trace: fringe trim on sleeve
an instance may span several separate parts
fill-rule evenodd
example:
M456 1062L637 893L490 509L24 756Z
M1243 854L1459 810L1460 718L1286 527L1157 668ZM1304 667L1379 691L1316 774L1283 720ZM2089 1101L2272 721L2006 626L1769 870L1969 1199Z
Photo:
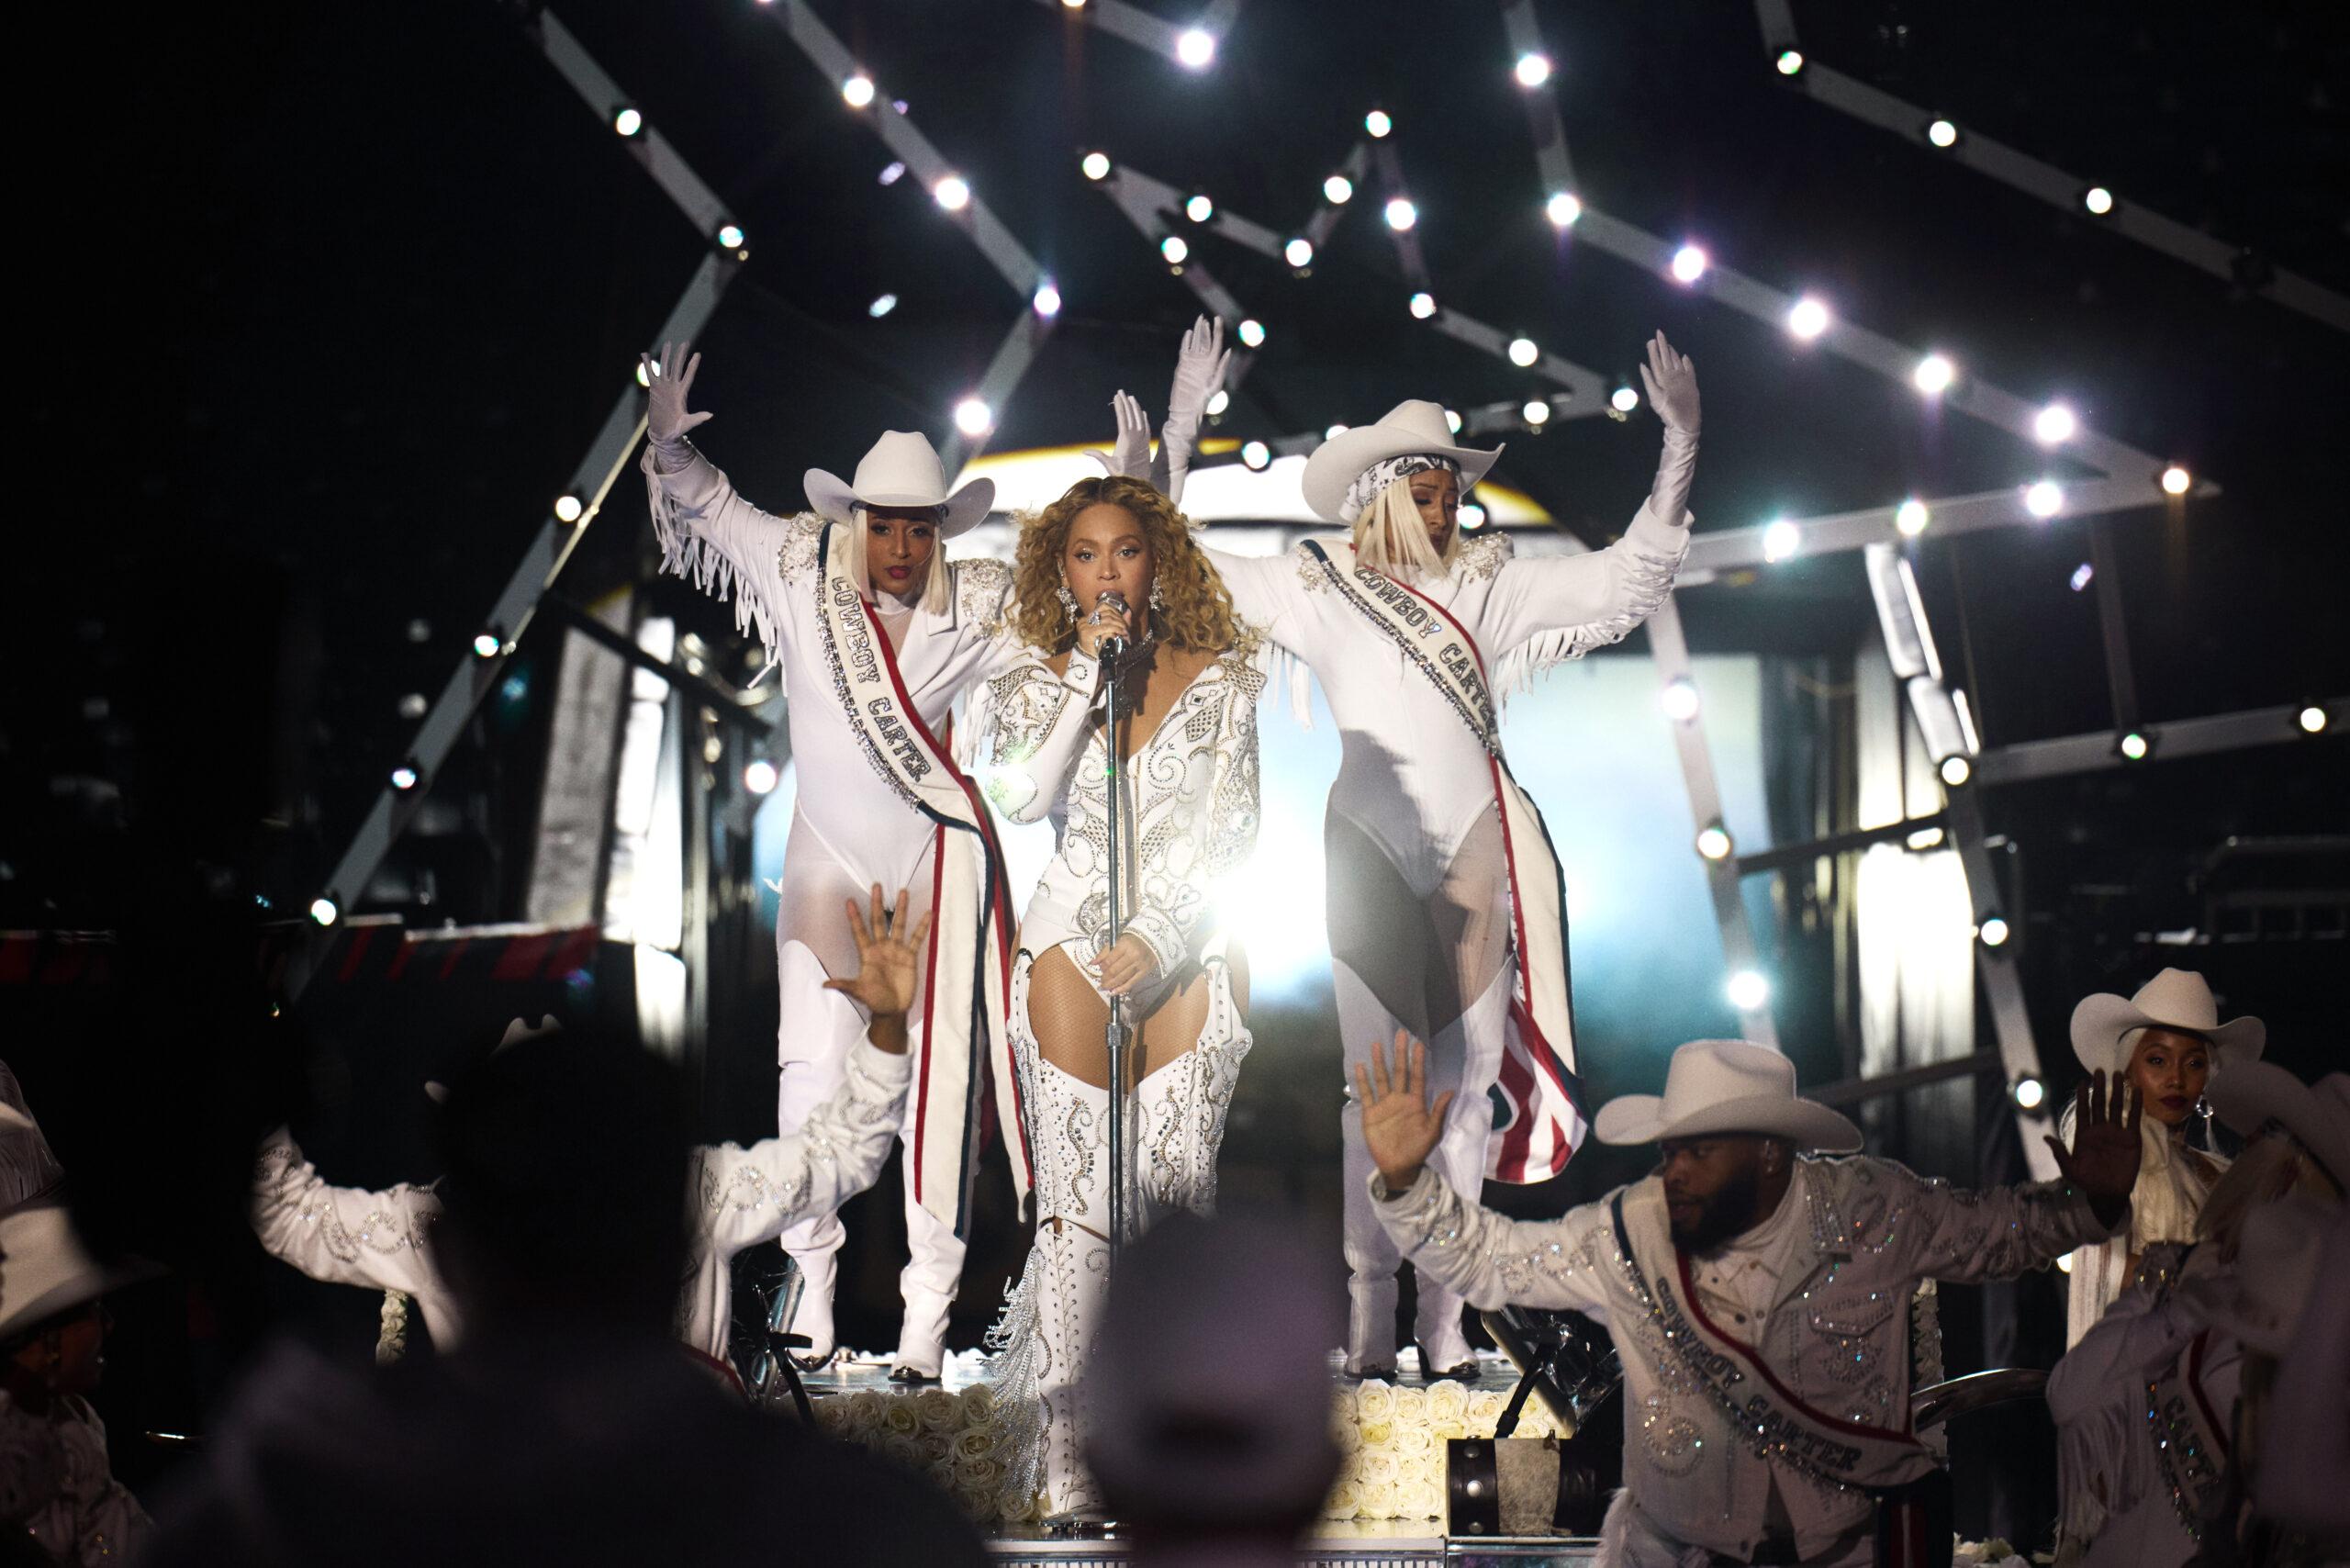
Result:
M761 595L753 590L741 567L719 549L714 540L695 526L704 513L681 502L664 482L656 465L655 449L648 442L640 463L647 483L648 504L664 570L693 583L697 588L722 601L732 601L737 633L756 632L771 666L781 655L780 633Z
M1496 707L1515 692L1530 689L1534 676L1561 663L1579 658L1594 650L1620 641L1659 610L1669 595L1686 550L1668 555L1621 548L1622 593L1617 612L1599 621L1541 633L1508 651L1499 662L1494 679Z
M1302 728L1313 729L1311 697L1311 673L1308 666L1292 652L1260 635L1249 655L1249 664L1273 689L1285 691L1292 717Z

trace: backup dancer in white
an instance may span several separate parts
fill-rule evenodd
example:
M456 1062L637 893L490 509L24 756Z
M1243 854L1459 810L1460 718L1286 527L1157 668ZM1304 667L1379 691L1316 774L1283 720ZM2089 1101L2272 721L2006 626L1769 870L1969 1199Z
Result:
M1011 1353L1006 1398L1035 1397L1046 1491L1056 1512L1083 1511L1098 1500L1081 1462L1084 1421L1076 1384L1109 1269L1109 1067L1104 1036L1113 998L1124 999L1140 1047L1133 1136L1140 1224L1179 1208L1205 1212L1214 1203L1215 1159L1239 1066L1252 1041L1245 1022L1246 983L1216 927L1216 883L1252 850L1259 812L1255 705L1262 685L1227 599L1173 505L1147 482L1116 477L1083 481L1024 528L1019 548L1018 627L1026 655L988 686L994 756L986 789L1014 821L1054 820L1059 846L1024 913L1011 991L1011 1034L1031 1116L1039 1222L1035 1246L1000 1337ZM1118 787L1123 935L1109 946L1109 790ZM1101 699L1109 678L1121 683L1120 734L1110 736ZM1099 655L1105 636L1125 643L1113 673Z
M1441 406L1415 400L1326 442L1309 459L1303 488L1315 513L1352 528L1351 543L1308 541L1286 556L1250 559L1209 551L1241 617L1314 671L1342 734L1342 759L1326 818L1327 909L1337 1010L1349 1062L1401 1028L1427 1042L1435 1081L1456 1093L1435 1166L1464 1193L1486 1178L1527 1183L1557 1174L1583 1132L1570 1020L1563 890L1539 812L1509 776L1496 731L1496 694L1536 670L1620 640L1662 603L1685 550L1700 409L1693 365L1658 334L1640 374L1665 431L1658 477L1619 543L1590 554L1514 561L1506 536L1460 537L1458 507L1500 454L1456 446ZM1348 1371L1382 1375L1394 1367L1397 1250L1371 1208L1359 1108L1345 1114L1345 1252L1352 1274ZM1170 493L1178 496L1200 415L1224 372L1220 329L1201 321L1184 340L1160 449ZM1423 1276L1416 1319L1423 1367L1431 1376L1472 1363L1456 1293ZM1138 406L1120 394L1121 453L1148 443Z
M923 991L913 1002L916 1066L903 1128L910 1260L901 1278L906 1316L891 1375L901 1381L934 1380L965 1249L963 1237L990 1053L994 1055L1002 1126L1019 1127L1000 1023L1009 963L1009 912L993 832L975 790L949 756L948 723L953 701L997 659L1009 568L990 559L946 563L939 545L984 519L993 500L992 481L977 480L948 495L939 457L922 435L887 431L846 483L819 469L805 477L814 514L778 519L749 505L685 437L711 415L686 409L699 359L680 343L644 362L651 391L645 469L666 566L733 601L739 626L755 627L783 675L799 798L787 846L777 933L780 1001L778 1131L791 1133L831 1093L867 1024L856 1006L824 985L853 960L836 912L872 885L911 888L917 915L934 916ZM800 1324L814 1363L832 1354L834 1261L845 1232L828 1212L794 1225L780 1239L808 1277ZM1025 1151L1013 1148L1014 1182L1025 1192Z

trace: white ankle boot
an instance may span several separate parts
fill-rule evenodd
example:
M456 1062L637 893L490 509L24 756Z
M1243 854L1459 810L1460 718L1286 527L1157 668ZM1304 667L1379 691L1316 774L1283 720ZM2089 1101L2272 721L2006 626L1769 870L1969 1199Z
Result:
M808 1338L809 1347L792 1352L805 1368L820 1367L834 1355L836 1344L834 1314L834 1300L837 1251L830 1250L792 1255L805 1284L789 1332Z

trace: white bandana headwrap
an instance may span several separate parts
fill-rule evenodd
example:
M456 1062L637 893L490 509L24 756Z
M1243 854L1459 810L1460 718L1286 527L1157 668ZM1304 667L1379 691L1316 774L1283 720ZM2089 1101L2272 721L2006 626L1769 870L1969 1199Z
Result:
M1458 482L1462 475L1459 465L1450 458L1430 454L1406 454L1385 459L1362 471L1350 485L1339 510L1341 521L1351 525L1391 483L1412 475L1439 470L1450 473Z

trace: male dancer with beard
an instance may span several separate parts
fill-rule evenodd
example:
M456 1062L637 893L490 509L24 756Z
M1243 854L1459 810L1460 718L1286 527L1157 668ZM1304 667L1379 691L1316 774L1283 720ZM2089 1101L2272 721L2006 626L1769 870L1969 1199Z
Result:
M1875 1561L1876 1498L1908 1490L1939 1464L1910 1431L1909 1299L1923 1278L1969 1283L2019 1274L2121 1227L2138 1168L2140 1104L2098 1072L2080 1090L2075 1147L2055 1146L2064 1181L1961 1193L1883 1159L1810 1157L1860 1147L1860 1132L1836 1111L1796 1097L1793 1065L1773 1049L1740 1041L1692 1041L1673 1053L1663 1096L1624 1095L1600 1109L1593 1127L1604 1143L1660 1145L1656 1172L1554 1221L1512 1221L1461 1197L1423 1163L1438 1144L1449 1093L1427 1103L1424 1047L1399 1034L1392 1076L1383 1047L1357 1073L1366 1140L1378 1170L1368 1182L1381 1219L1408 1260L1482 1309L1515 1304L1583 1310L1608 1325L1625 1368L1626 1484L1610 1506L1599 1562L1626 1568L1673 1568L1688 1562L1859 1566Z

